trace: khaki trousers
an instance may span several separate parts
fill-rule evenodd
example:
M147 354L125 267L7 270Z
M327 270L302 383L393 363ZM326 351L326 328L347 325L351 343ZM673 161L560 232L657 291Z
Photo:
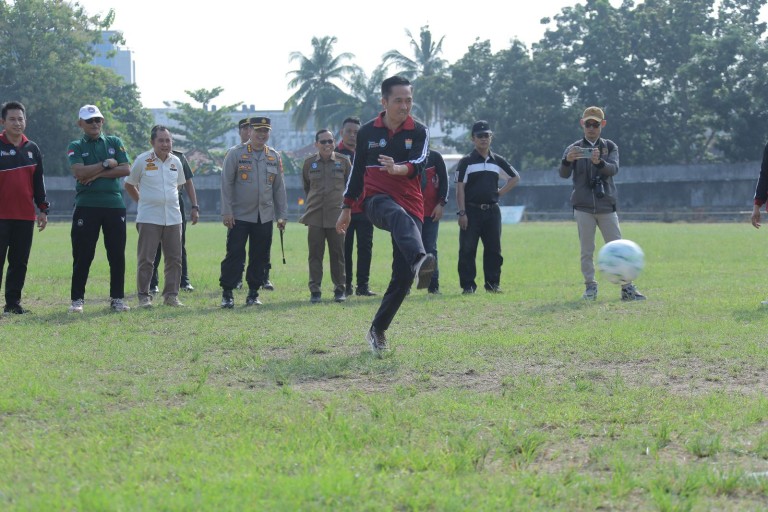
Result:
M308 242L309 284L310 292L315 293L321 292L321 286L323 275L323 263L326 241L328 246L329 254L329 264L331 272L331 276L334 286L334 292L345 292L345 280L344 235L336 232L335 228L325 228L313 226L308 226Z
M594 257L596 228L599 228L605 243L621 239L621 234L619 224L618 216L616 212L600 214L595 214L574 210L574 217L577 224L580 243L581 257L581 269L586 286L595 282L595 268L593 258Z
M162 294L165 299L178 295L180 284L182 265L182 246L181 242L182 224L166 226L146 223L137 223L137 229L139 234L137 248L137 290L139 299L149 296L149 288L154 266L154 261L158 245L162 248L164 263L164 286Z

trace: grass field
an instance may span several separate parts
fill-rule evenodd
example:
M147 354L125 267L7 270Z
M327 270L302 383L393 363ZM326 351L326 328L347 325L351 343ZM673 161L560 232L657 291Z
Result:
M327 269L323 304L308 304L305 226L289 224L285 240L287 265L282 265L278 237L272 247L274 292L262 292L263 307L243 308L245 292L237 292L235 310L219 310L218 268L224 252L225 229L219 224L189 225L187 242L194 292L182 296L186 309L158 307L120 315L108 311L107 267L102 246L91 271L84 315L68 315L71 254L68 223L53 224L36 236L23 301L34 314L0 318L0 509L5 510L655 510L767 510L768 506L768 312L759 305L768 295L766 232L744 224L623 224L623 234L645 248L647 268L636 284L649 298L645 303L620 303L618 287L602 281L597 302L583 303L576 230L574 223L527 223L503 227L503 294L460 295L456 270L458 229L453 221L440 227L441 297L413 290L388 333L393 352L383 359L373 358L363 338L381 298L354 297L335 305ZM392 250L386 233L376 232L372 289L382 293L388 280ZM136 230L129 228L126 289L134 307Z

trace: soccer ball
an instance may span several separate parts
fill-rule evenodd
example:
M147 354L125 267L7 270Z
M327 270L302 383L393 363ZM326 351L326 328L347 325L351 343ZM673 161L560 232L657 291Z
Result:
M627 284L638 277L644 266L644 254L639 245L629 240L621 239L606 243L600 250L598 256L598 266L600 271L610 281L615 284Z

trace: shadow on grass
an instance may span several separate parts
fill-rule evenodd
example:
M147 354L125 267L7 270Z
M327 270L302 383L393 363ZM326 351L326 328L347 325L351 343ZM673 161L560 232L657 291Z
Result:
M341 379L355 377L378 377L394 375L400 369L400 364L396 358L389 355L383 358L376 358L368 350L362 351L355 355L340 354L332 355L324 354L313 351L295 355L286 359L272 359L265 361L260 370L267 380L278 385L295 384L334 379Z

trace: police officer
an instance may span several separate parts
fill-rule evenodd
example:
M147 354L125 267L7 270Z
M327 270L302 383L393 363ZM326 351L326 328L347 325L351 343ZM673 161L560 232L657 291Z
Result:
M485 290L492 293L500 293L500 276L503 260L501 253L501 213L498 206L499 198L507 193L519 183L519 173L502 157L490 150L493 134L487 121L478 121L473 124L471 136L475 149L460 160L457 169L457 181L456 194L458 209L458 221L460 228L458 272L463 294L473 294L476 289L476 256L479 239L483 241L484 251L483 257L484 285ZM499 178L502 171L508 178L503 188L498 188Z
M234 302L232 290L236 287L245 257L245 247L250 238L246 279L249 289L246 301L247 306L260 305L258 290L263 284L264 269L268 264L271 247L274 220L280 230L285 229L287 214L287 202L281 158L276 150L267 146L271 129L271 120L266 117L251 118L252 132L249 141L231 148L226 155L222 172L221 204L223 224L228 228L225 257L221 264L220 284L222 291L221 308L233 308Z
M310 302L316 303L321 301L321 286L323 274L323 258L326 242L328 246L331 275L334 286L334 301L339 302L345 301L345 283L344 234L336 233L335 224L339 214L345 186L351 170L350 160L334 151L334 141L332 133L327 128L317 131L315 145L318 151L304 161L302 172L303 186L307 199L305 205L306 211L299 221L308 226L308 250Z

